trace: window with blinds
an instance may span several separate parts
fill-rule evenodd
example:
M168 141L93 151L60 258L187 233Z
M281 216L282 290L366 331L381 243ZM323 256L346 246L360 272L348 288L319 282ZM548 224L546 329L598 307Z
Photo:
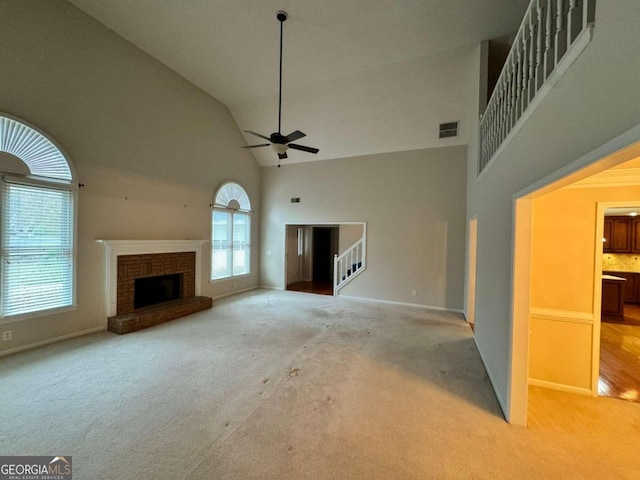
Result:
M2 220L2 284L1 315L4 317L69 306L73 304L73 193L70 189L58 188L54 186L16 182L5 179L2 184L2 205L0 213Z
M250 274L250 226L251 222L250 211L250 204L248 196L244 190L239 184L232 182L227 182L218 189L214 201L214 207L212 211L212 239L211 278L215 280Z
M231 212L214 209L212 216L212 280L247 274L250 273L250 214L239 212Z

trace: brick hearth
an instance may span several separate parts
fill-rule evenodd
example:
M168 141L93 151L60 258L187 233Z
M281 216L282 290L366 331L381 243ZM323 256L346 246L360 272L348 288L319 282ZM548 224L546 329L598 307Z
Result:
M212 307L212 297L194 296L187 299L181 299L139 309L134 313L118 315L113 317L108 317L108 330L118 334L125 334L153 326Z

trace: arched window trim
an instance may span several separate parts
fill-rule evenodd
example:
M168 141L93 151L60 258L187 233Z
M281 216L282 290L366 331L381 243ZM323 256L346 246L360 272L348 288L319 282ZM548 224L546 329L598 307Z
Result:
M0 132L0 151L13 155L26 164L31 173L27 174L0 171L0 196L4 197L10 184L49 188L53 190L69 191L71 195L71 226L70 230L71 244L65 249L70 251L69 258L71 262L70 273L70 284L71 297L70 302L64 305L45 308L14 314L6 314L4 308L0 303L0 324L8 323L30 318L46 316L76 309L77 235L77 219L78 205L77 198L78 186L76 182L77 174L74 166L65 150L52 138L48 134L32 124L12 115L0 112L0 123L4 128L8 124L12 125L12 129L8 133L19 136L7 141L7 131ZM36 171L43 172L42 165L47 162L41 162L38 167L37 157L29 147L36 145L27 143L35 140L42 146L43 158L57 162L64 162L66 168L59 163L51 176L33 173L34 165ZM3 228L5 223L4 217L6 213L4 207L0 212L0 244L3 248L0 259L0 292L5 288L5 258L8 254L4 244L5 240ZM20 133L27 142L20 146L19 139Z

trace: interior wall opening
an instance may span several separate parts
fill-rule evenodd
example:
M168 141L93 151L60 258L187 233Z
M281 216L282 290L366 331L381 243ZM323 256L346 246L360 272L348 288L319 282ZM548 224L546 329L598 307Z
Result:
M326 295L334 295L334 258L346 251L356 243L362 239L365 234L365 222L349 222L347 223L294 224L286 224L285 260L285 289L289 290Z
M627 308L632 315L635 306L630 302L624 303L624 294L628 299L635 290L620 273L635 273L616 270L604 251L603 240L615 229L619 232L626 231L629 236L621 243L632 242L633 220L629 220L625 228L608 221L605 235L605 209L640 205L640 141L612 151L610 155L594 159L587 167L565 176L559 175L553 180L543 180L515 199L513 277L511 387L509 414L511 423L526 425L529 387L540 387L596 397L602 394L602 379L608 367L606 361L623 376L635 383L640 377L637 361L640 352L640 327L625 324L627 332L615 338L606 333L611 323L602 315L602 309L612 308L606 296L612 294L610 282L630 286L619 289L623 294L622 314L618 319L617 328L625 321ZM622 366L621 355L624 350L635 351L636 367ZM627 262L640 260L640 247L638 255L628 252ZM639 395L627 386L627 401ZM602 277L613 272L623 279ZM605 360L607 348L610 354L609 360Z

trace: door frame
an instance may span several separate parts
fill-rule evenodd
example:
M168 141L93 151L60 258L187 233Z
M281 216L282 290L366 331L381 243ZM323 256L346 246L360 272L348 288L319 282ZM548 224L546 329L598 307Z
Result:
M285 288L288 288L289 286L302 281L302 257L298 255L298 248L300 240L300 229L304 230L304 226L294 225L288 225L285 233L286 237L285 246ZM296 239L295 256L296 260L297 276L296 280L291 282L289 280L289 269L291 262L289 255L290 246L289 239L290 228L295 233ZM304 232L303 237L304 239Z
M467 273L465 277L466 284L465 287L466 291L465 300L465 309L464 313L467 321L470 325L475 325L475 304L476 282L477 244L477 233L478 217L475 215L468 220L467 243Z

